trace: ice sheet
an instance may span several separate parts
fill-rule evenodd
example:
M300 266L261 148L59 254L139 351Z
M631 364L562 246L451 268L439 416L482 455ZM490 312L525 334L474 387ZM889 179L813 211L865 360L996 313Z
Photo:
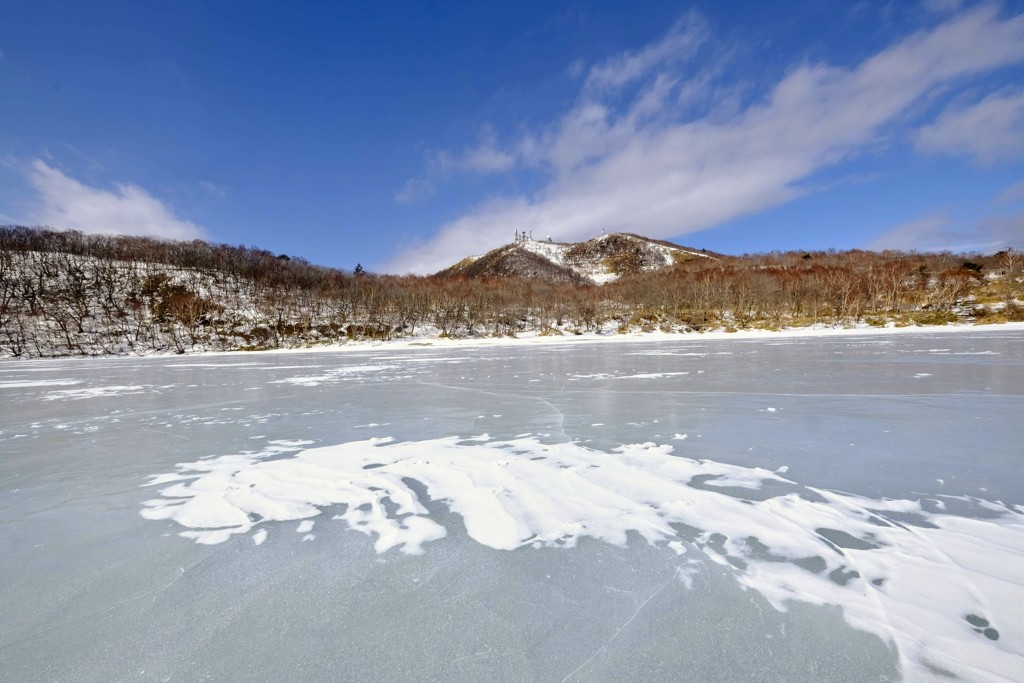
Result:
M161 490L161 497L147 501L143 516L149 519L172 519L190 530L181 533L202 543L218 543L271 522L303 519L296 531L312 531L312 517L341 506L333 518L374 537L378 553L396 548L419 555L426 543L445 537L449 529L431 517L426 504L441 500L461 518L469 537L490 548L509 551L526 546L572 548L585 536L623 547L632 531L650 543L665 543L682 555L690 546L706 558L729 567L740 584L763 595L776 609L786 610L791 602L838 605L850 626L876 634L896 646L905 675L920 679L942 672L970 680L1012 679L1024 669L1023 628L1012 607L1024 602L1024 516L1014 507L989 504L999 515L977 520L925 510L917 500L877 500L796 485L772 471L673 456L671 446L652 443L623 445L609 453L570 443L544 443L532 437L501 441L485 436L404 442L375 438L302 451L293 457L266 462L262 456L234 456L179 465L177 477L192 479ZM743 497L742 490L758 491L770 484L779 492L764 499ZM915 515L916 523L900 523L890 515ZM421 485L428 499L418 495L412 481Z
M43 396L43 400L76 400L107 397L129 394L136 394L144 392L148 387L140 385L114 385L112 386L91 387L81 389L52 391Z
M0 381L0 390L14 388L25 388L49 386L68 386L80 384L82 380L60 379L54 379L50 380L25 380L19 381L15 380L5 381Z
M582 343L551 338L352 345L340 351L227 354L223 356L0 362L0 383L32 382L43 376L77 384L5 389L0 412L0 604L0 680L325 680L358 673L372 680L783 680L872 681L960 676L962 680L1024 680L1019 649L1020 518L1024 494L1019 445L1024 437L1024 333L1002 325L983 331L829 331L829 338L769 334L585 337ZM88 400L43 400L52 390L145 387ZM341 472L351 483L334 487Z

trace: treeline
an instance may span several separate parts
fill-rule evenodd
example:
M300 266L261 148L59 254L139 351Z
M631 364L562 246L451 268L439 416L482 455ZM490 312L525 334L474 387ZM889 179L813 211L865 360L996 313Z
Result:
M210 273L220 273L247 280L262 286L295 286L309 288L321 285L326 280L345 276L340 271L313 265L303 259L282 254L275 256L272 252L252 247L215 244L200 240L186 241L175 241L123 235L89 235L76 231L63 231L15 226L0 226L0 252L24 253L29 252L59 253L69 256L80 256L113 261L168 265Z
M872 324L939 324L987 317L990 322L1024 319L1019 301L1024 294L1020 281L1021 254L1009 249L992 255L851 250L847 251L773 253L724 258L717 262L701 260L671 269L632 277L608 286L608 295L647 316L654 312L659 321L679 320L696 329L712 326L730 328L801 326L819 323L846 324L865 322Z
M630 277L602 287L517 278L474 279L443 277L388 276L345 272L313 265L302 259L243 246L217 245L201 241L181 242L8 226L0 228L0 356L56 356L299 347L358 339L383 339L419 335L453 336L578 333L600 331L698 331L710 329L774 328L815 324L935 324L981 318L999 320L1023 319L1020 253L1008 250L993 255L847 251L779 253L689 261L673 268Z

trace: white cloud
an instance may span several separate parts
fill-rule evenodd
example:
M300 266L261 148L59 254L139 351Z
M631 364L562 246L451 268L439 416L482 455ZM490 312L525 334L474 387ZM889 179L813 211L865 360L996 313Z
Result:
M967 225L956 225L950 217L940 214L917 219L895 226L874 239L866 248L880 250L888 249L903 250L964 252L969 251L992 252L1008 247L1024 248L1024 214L988 217Z
M622 53L591 69L587 78L586 87L590 89L617 88L647 76L651 71L681 59L692 56L696 51L709 37L706 22L696 12L691 12L675 23L662 39L635 52Z
M194 223L177 217L168 206L135 184L115 183L112 191L88 186L37 159L25 168L27 178L38 194L38 204L30 217L33 222L58 229L75 229L87 233L131 234L172 239L190 239L203 237L203 230Z
M995 203L1001 205L1008 205L1016 203L1024 199L1024 178L1001 190L995 198Z
M766 97L726 115L735 94L708 84L711 101L706 117L688 121L677 97L685 84L670 50L684 57L701 34L699 21L689 18L652 46L616 57L592 68L576 104L555 124L527 134L507 153L543 167L551 176L547 185L535 194L490 199L445 226L427 244L399 253L386 268L399 272L432 272L471 253L480 253L505 242L515 227L565 240L593 237L603 229L635 231L655 237L675 237L705 229L735 218L782 204L809 190L800 185L814 173L868 149L930 95L967 77L1024 60L1024 15L1003 19L997 6L983 5L933 28L915 33L848 69L812 62L796 67L770 90ZM627 102L607 93L610 87L628 82L639 83L639 94Z
M199 182L200 187L207 192L212 195L219 198L223 198L227 196L227 188L207 180L204 180Z
M415 204L427 200L436 193L437 185L435 181L448 178L455 173L470 172L484 175L504 172L514 169L523 159L522 153L506 151L500 148L494 128L490 125L485 125L480 128L477 142L474 146L465 148L460 153L454 153L448 150L431 150L426 152L426 177L415 177L407 180L394 194L394 201L398 204Z
M963 0L922 0L922 6L927 11L936 14L950 14L959 10L963 5Z
M492 125L486 124L480 127L476 144L457 153L446 150L436 150L428 153L428 170L432 175L443 178L457 172L473 172L483 174L497 173L512 170L519 162L521 156L514 151L502 150L498 144L496 131Z
M480 173L493 173L511 170L517 163L516 155L502 150L498 147L496 134L493 126L483 126L480 132L480 138L476 146L465 151L461 158L457 161L457 165L462 169L474 171Z
M1019 213L1014 215L989 217L973 225L971 234L978 237L978 249L988 249L993 251L1009 247L1019 250L1024 250L1024 213Z
M394 198L395 203L400 204L414 204L429 198L435 193L435 186L433 182L429 180L421 178L413 178L406 181L400 189L395 193Z
M950 218L944 214L936 214L899 224L890 228L869 243L866 248L874 250L885 250L889 249L898 250L934 249L939 235L948 234L951 224Z
M593 93L596 97L641 79L658 67L674 63L693 54L707 38L706 24L700 16L692 12L676 22L661 40L637 52L623 53L591 68L582 87L584 92ZM476 144L459 152L447 150L434 150L427 153L427 174L436 180L446 178L455 173L471 172L485 175L505 172L524 166L534 166L546 160L540 152L540 146L551 142L528 134L510 148L504 150L499 144L493 125L485 124L480 127ZM635 108L637 117L661 108L661 99L667 96L676 81L661 73L644 91L642 98ZM436 188L430 179L412 178L394 195L397 203L410 203L401 200L418 184L430 183L430 196ZM566 74L573 80L583 75L585 66L582 60L577 59L567 67ZM583 110L580 114L585 118L590 112ZM416 201L423 197L415 193Z
M919 131L915 141L916 149L924 152L974 157L979 163L988 164L1024 155L1024 91L991 94L972 106L955 105L946 109L932 125L926 126Z

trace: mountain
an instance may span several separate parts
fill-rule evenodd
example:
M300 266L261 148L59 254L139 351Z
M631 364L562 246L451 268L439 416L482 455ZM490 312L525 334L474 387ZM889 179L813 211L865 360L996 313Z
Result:
M439 276L492 277L534 277L556 282L569 282L583 284L605 284L626 275L653 271L697 259L717 259L716 255L629 233L611 233L580 243L566 243L521 239L479 256L471 256L438 273Z

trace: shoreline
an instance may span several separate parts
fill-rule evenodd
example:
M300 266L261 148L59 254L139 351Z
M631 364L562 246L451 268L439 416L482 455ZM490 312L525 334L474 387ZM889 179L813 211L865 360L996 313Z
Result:
M182 354L162 352L153 352L134 355L72 356L20 358L10 357L0 358L0 363L81 359L122 359L175 358L280 354L358 353L362 352L431 350L523 346L549 346L573 344L694 342L711 341L760 341L764 340L906 335L955 334L975 332L1024 332L1024 322L1007 322L987 325L957 324L939 326L875 327L871 326L839 328L825 326L792 328L779 330L749 330L678 333L652 332L566 334L541 336L537 333L515 337L488 337L448 338L424 336L383 341L379 340L350 341L340 344L259 350L197 351Z
M842 337L983 332L1024 332L1024 322L1009 322L989 325L959 324L941 326L875 327L870 326L850 328L804 327L779 330L750 330L679 333L651 332L567 334L543 336L536 334L508 337L447 338L427 337L379 341L350 342L343 345L293 349L277 349L270 352L300 353L305 352L356 352L372 350L400 350L524 346L549 346L574 344L695 342L710 341L763 341L779 339L834 338ZM200 352L208 355L223 353L241 354L262 352Z

